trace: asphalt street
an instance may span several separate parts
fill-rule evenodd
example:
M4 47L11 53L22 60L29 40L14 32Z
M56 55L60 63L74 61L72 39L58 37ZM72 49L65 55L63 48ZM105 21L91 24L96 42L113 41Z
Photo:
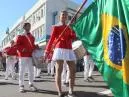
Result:
M24 93L20 93L19 91L18 80L12 80L11 78L8 80L4 80L3 72L1 72L0 81L0 97L57 97L57 91L56 91L54 78L55 77L49 76L45 73L43 73L41 74L41 78L37 78L35 82L35 85L38 89L38 91L34 92L30 91L29 88L28 83L27 76L25 76L25 86L26 92ZM94 80L86 81L83 80L83 72L80 72L76 73L76 77L75 92L77 96L78 97L113 97L112 94L108 88L106 84L103 80L99 72L94 71L93 74L93 76ZM64 86L62 86L66 94L68 90L68 87Z

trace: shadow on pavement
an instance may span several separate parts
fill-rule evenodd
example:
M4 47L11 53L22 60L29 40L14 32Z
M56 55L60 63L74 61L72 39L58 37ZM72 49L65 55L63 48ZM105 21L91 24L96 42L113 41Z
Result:
M107 86L95 85L75 85L75 87L88 87L99 88L103 88L108 89L108 87Z
M38 90L34 92L30 90L24 90L27 92L40 93L46 94L57 95L58 94L57 91L46 90L38 89Z
M75 78L85 78L82 76L78 76Z
M0 85L20 85L18 84L7 82L0 82Z
M34 80L34 82L54 82L56 81L50 80Z
M86 92L80 91L76 91L76 96L79 97L114 97L112 96L102 95L92 92Z
M114 96L101 95L93 92L89 92L79 91L75 91L76 96L79 97L112 97ZM53 95L57 95L57 91L43 90L39 90L33 93L37 93L48 94ZM27 90L25 91L27 92L31 92L33 91ZM64 96L65 95L68 93L64 92Z
M99 81L95 80L92 82L102 82L100 83L104 82L105 83L104 81Z

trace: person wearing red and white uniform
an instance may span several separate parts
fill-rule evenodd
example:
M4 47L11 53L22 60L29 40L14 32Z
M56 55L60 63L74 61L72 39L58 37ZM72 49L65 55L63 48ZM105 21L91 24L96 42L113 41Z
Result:
M0 50L0 69L1 69L5 70L4 69L2 61L3 55L2 57L2 52Z
M12 78L12 79L16 79L15 66L15 65L17 61L17 57L16 59L17 54L16 49L17 48L13 47L14 43L13 39L10 43L10 46L6 47L3 51L5 56L6 56L6 69L5 76L5 80L8 80L9 75L11 74Z
M29 84L30 88L32 91L36 91L38 89L33 85L34 71L32 59L32 53L33 51L36 47L34 43L35 43L35 39L31 33L30 34L31 24L29 23L24 23L23 28L25 30L23 34L24 35L18 35L16 38L16 42L15 46L17 47L17 51L19 59L19 82L20 90L18 91L23 92L24 92L24 76L26 68L27 68L29 76L28 74L29 81Z
M48 75L52 75L50 76L54 77L54 73L55 61L52 60L52 55L50 53L49 56L46 58L48 58L47 63L47 71Z
M61 97L62 97L63 93L62 95L61 82L61 75L63 67L64 60L65 61L66 61L68 65L70 72L69 90L68 97L75 97L75 94L74 96L73 92L75 77L75 63L76 57L73 50L72 49L72 42L76 37L75 33L72 31L70 27L68 27L59 40L57 44L55 44L55 42L59 37L64 30L67 26L66 21L67 23L68 17L68 12L66 11L61 11L60 16L60 22L59 24L52 27L52 33L49 41L46 47L45 53L45 57L47 60L47 56L51 53L52 53L53 48L53 44L55 46L52 58L52 61L53 59L56 63L56 74L55 78L57 90L58 92L58 96Z
M34 78L36 81L36 78L40 78L41 76L40 77L41 69L42 68L37 67L37 64L41 64L40 60L39 62L40 58L42 58L43 54L43 50L37 45L36 44L36 49L34 50L32 54L34 65Z
M65 85L68 86L69 82L69 69L67 64L65 60L63 66L62 79L62 85L65 86Z
M92 73L94 69L95 64L91 58L90 54L87 52L87 53L84 57L84 81L90 81L91 78L93 81Z

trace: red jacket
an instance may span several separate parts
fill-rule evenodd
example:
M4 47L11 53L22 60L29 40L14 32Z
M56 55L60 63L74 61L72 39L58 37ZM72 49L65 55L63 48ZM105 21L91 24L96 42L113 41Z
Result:
M17 48L17 52L19 57L32 57L32 53L34 49L37 47L35 46L34 42L35 42L35 38L32 35L31 33L29 33L25 36L25 35L18 35L16 39L16 43L15 46ZM26 36L28 36L26 37ZM27 37L28 37L28 38Z
M76 38L76 36L74 32L70 29L70 28L69 26L61 37L59 41L58 41L56 45L55 44L54 42L58 39L60 35L66 27L68 25L60 25L58 26L53 26L52 30L51 34L52 33L49 41L46 47L46 51L45 49L46 52L51 52L52 48L52 45L55 45L55 48L72 49L72 40Z
M8 55L13 56L17 56L17 49L14 47L7 47L2 51Z

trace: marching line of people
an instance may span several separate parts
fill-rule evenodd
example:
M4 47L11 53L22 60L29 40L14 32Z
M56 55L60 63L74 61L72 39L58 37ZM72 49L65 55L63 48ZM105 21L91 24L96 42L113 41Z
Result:
M58 94L58 97L64 97L64 94L62 90L62 85L67 85L69 88L68 95L65 97L76 97L76 96L73 91L74 91L75 79L76 67L75 62L77 61L76 56L73 50L72 49L72 41L76 39L76 35L75 34L71 29L72 28L68 27L67 26L68 14L68 12L66 11L61 11L59 19L61 19L60 20L59 24L53 26L52 29L52 33L48 43L46 47L45 52L37 45L35 45L35 39L31 32L30 33L31 25L30 23L24 23L23 27L24 31L25 32L21 35L16 36L16 40L10 42L10 46L9 46L3 50L4 54L5 57L6 55L6 68L5 79L7 80L10 74L11 74L13 79L16 79L15 66L16 63L18 63L19 69L19 91L21 92L25 92L24 76L27 71L28 75L29 83L30 90L35 91L37 91L37 87L34 84L34 79L36 78L40 78L41 70L41 68L40 67L36 67L44 61L49 64L48 65L47 68L48 72L47 73L52 76L55 77L55 81ZM92 59L91 61L90 55L87 53L84 57L84 80L88 80L88 77L92 78L92 72L94 68L94 63ZM61 34L66 27L67 27L67 28L66 32L60 37ZM56 44L54 42L58 39L59 36L60 38L59 40ZM54 47L54 50L53 48L53 44L55 44ZM39 58L40 60L40 61L38 60Z

